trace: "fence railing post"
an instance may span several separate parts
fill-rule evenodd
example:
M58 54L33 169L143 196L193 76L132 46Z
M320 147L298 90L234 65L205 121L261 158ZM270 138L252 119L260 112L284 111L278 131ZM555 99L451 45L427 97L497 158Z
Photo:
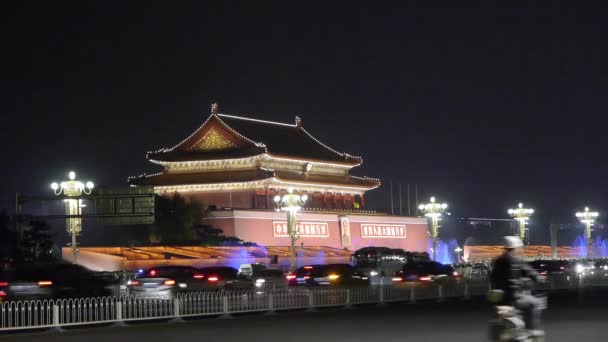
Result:
M182 319L180 311L181 307L181 298L177 297L178 298L174 298L173 303L173 317L171 320L171 322L184 322L183 317Z
M438 296L438 302L442 302L444 299L444 295L443 286L442 284L438 284L437 286Z
M120 301L117 301L115 305L116 305L115 309L116 315L116 320L115 324L119 326L124 326L126 325L124 321L123 302L119 300Z
M379 291L379 300L377 304L379 306L384 306L385 304L385 299L384 286L380 286L378 287Z
M345 296L346 294L345 303L345 308L352 308L351 295L351 290L352 289L348 288L346 290Z
M464 283L464 298L465 300L469 300L471 298L470 293L469 285L469 281L465 280Z
M230 314L230 308L228 295L227 293L223 293L223 298L222 296L223 304L223 315L220 317L225 318L232 318L232 316Z
M53 303L52 310L52 321L53 329L57 331L63 331L62 326L61 328L60 311L60 307L57 303Z
M272 315L276 314L275 308L274 297L274 291L268 294L268 311L265 313L268 315Z
M416 301L415 287L410 287L409 300L410 303L415 303Z
M314 293L313 289L309 289L307 294L308 296L308 300L307 304L308 306L307 311L316 311L314 297Z

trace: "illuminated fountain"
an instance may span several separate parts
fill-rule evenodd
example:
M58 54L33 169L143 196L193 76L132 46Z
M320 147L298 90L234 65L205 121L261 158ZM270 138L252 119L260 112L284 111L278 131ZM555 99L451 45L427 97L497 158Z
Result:
M443 264L452 264L455 262L456 258L454 250L458 247L458 242L454 239L445 242L442 240L437 240L436 247L437 245L436 257L436 261ZM430 255L433 251L433 242L429 238L428 245L428 249Z

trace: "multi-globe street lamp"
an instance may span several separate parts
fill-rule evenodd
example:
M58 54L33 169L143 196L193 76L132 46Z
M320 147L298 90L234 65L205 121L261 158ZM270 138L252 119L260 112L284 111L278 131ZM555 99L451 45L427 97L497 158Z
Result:
M84 205L81 199L74 199L66 198L64 200L66 207L66 214L68 217L66 220L66 230L71 236L71 242L73 261L76 264L77 256L77 236L82 230L81 210ZM54 182L51 184L51 188L57 196L62 195L62 194L68 197L78 197L84 194L89 195L94 187L94 184L90 181L84 183L76 179L76 175L74 171L69 171L68 176L69 180L58 183Z
M436 203L435 197L430 197L430 203L424 204L420 204L418 209L428 218L430 219L430 235L432 239L432 247L431 251L433 256L433 260L436 260L437 252L438 227L438 222L441 218L442 213L448 208L447 203Z
M583 223L584 223L586 228L585 232L587 248L587 256L590 256L592 241L592 226L595 222L595 220L600 214L597 212L590 211L588 207L585 207L583 212L576 212L575 216Z
M307 194L301 196L293 193L293 189L289 187L288 193L282 196L278 195L274 197L274 201L278 210L287 212L287 219L288 233L290 240L290 271L294 271L296 267L296 257L295 242L299 237L299 233L296 228L296 213L301 210L308 198Z
M509 209L508 214L516 220L518 224L518 233L519 237L522 241L526 241L526 229L527 231L526 225L529 218L533 213L534 215L534 210L530 208L524 208L522 203L518 203L518 208L514 209ZM529 233L528 236L529 239Z

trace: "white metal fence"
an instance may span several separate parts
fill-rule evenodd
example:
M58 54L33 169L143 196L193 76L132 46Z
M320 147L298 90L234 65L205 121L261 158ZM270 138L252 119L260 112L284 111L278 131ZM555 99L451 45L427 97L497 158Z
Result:
M465 298L485 295L489 284L485 281L467 281L462 283L418 285L409 285L401 287L390 286L342 288L302 288L298 287L278 289L268 293L258 293L250 291L235 291L188 293L179 294L170 299L147 299L135 297L109 297L5 302L0 305L0 332L23 329L56 328L80 325L88 325L156 319L179 319L198 316L225 315L249 312L272 312L282 310L309 309L336 306L348 306L364 304L380 304L392 302L440 301L452 298ZM551 279L542 287L546 290L569 290L597 286L608 287L608 277L578 278L564 278Z

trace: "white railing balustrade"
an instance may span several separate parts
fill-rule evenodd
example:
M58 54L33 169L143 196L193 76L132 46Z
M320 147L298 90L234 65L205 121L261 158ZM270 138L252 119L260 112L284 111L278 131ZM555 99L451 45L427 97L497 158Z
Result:
M395 286L380 286L341 288L331 288L283 287L268 291L230 291L178 293L170 298L159 299L130 296L21 301L11 301L0 304L0 332L5 331L85 325L160 319L166 320L200 316L218 316L250 312L275 312L284 310L309 309L325 307L349 307L355 305L407 302L412 303L428 301L438 301L457 298L467 299L474 296L485 296L489 288L488 282L480 280L468 280L464 282L448 282L441 284L422 284L402 283ZM540 289L548 291L579 290L592 287L608 287L608 277L602 275L593 277L551 277Z

